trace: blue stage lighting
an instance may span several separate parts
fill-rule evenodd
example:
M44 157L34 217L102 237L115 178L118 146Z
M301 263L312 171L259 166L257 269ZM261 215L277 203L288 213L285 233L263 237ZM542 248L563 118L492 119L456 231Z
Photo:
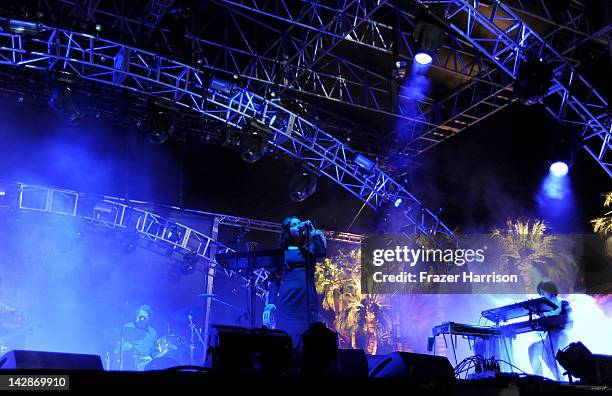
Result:
M376 163L364 155L358 152L354 158L354 162L361 167L368 173L372 173L375 169Z
M24 21L14 20L9 20L9 30L14 33L19 34L25 33L26 34L36 34L40 32L40 26L36 23Z
M560 161L558 161L553 163L550 167L550 172L553 176L558 177L562 177L566 176L569 170L569 169L568 165L564 162Z
M400 206L402 202L402 199L401 198L397 198L394 203L394 205L396 208Z
M424 65L428 65L432 63L432 56L424 52L420 52L416 54L414 60L419 64Z
M210 80L210 84L209 86L212 90L221 92L227 94L231 94L234 88L235 88L235 84L221 79L216 77L214 77Z

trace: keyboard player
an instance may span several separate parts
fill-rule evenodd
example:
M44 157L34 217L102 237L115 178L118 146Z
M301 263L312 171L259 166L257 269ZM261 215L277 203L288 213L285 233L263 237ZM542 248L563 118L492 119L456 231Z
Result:
M559 382L561 379L560 370L555 358L556 352L569 344L569 339L568 332L572 325L572 309L568 301L561 299L558 295L558 289L554 282L548 281L542 281L537 286L537 290L541 297L545 297L557 305L557 309L542 314L542 316L559 318L554 325L547 328L543 335L540 333L541 340L533 343L528 349L530 361L534 374L542 377L544 362Z

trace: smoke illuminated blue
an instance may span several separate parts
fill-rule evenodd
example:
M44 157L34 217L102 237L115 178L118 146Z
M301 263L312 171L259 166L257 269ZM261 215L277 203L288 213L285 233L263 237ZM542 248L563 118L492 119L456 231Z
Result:
M568 197L571 192L570 183L569 178L564 176L558 176L552 171L545 177L540 190L540 195L543 195L545 198L553 200L563 200Z
M565 162L559 161L552 163L550 167L550 172L553 176L558 177L563 177L567 175L569 170L568 166Z
M428 65L432 63L432 56L424 52L420 52L416 54L414 58L417 63L423 65Z
M553 232L574 232L578 224L576 223L577 215L577 209L575 200L569 175L557 176L551 171L546 174L543 180L535 199L538 211L538 216L542 219L546 221Z

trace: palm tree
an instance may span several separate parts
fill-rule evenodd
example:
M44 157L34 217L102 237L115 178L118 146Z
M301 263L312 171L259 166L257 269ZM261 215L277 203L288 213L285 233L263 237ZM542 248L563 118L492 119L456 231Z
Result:
M333 326L345 343L353 347L362 347L372 354L376 352L379 337L389 333L392 323L387 296L380 295L362 294L361 283L361 250L358 248L346 251L339 250L334 257L326 259L318 265L315 272L316 290L322 296L323 308L334 313Z
M591 220L592 225L593 223L594 232L598 233L607 234L612 234L612 210L610 210L602 217ZM609 192L604 195L605 196L604 207L608 208L612 206L612 192Z
M374 354L376 353L378 337L389 332L392 322L390 314L389 306L384 296L380 295L367 295L353 294L351 299L336 320L336 327L346 333L350 334L352 347L359 347L365 349L367 353Z
M569 288L573 286L577 270L577 265L574 257L565 252L559 237L547 233L548 227L542 220L524 221L517 221L507 220L505 229L494 229L491 236L500 242L505 252L501 255L501 262L500 269L506 273L514 272L513 268L517 270L523 280L527 292L532 293L537 281L548 278L554 281L563 288Z
M606 212L602 217L591 220L591 222L593 225L594 232L602 234L605 236L609 235L611 236L607 237L605 246L607 255L612 257L612 210ZM605 198L604 205L607 208L612 207L612 192L607 192L609 193L604 194Z
M344 295L351 292L352 281L344 268L337 264L331 258L326 258L322 264L317 266L315 273L316 290L318 294L322 295L322 305L324 309L331 310L336 314L342 311L344 304Z

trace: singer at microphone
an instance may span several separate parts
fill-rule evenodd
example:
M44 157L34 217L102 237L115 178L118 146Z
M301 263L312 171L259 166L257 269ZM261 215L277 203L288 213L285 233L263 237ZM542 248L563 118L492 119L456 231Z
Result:
M299 228L303 231L311 231L315 230L313 223L309 220L307 220L299 223Z
M291 334L295 346L304 331L308 329L310 323L318 320L317 298L314 283L314 271L317 258L325 256L326 246L326 241L322 232L314 227L313 222L309 220L303 221L293 215L283 220L280 241L280 246L284 253L284 266L271 271L269 278L268 296L263 316L263 325L284 330Z

